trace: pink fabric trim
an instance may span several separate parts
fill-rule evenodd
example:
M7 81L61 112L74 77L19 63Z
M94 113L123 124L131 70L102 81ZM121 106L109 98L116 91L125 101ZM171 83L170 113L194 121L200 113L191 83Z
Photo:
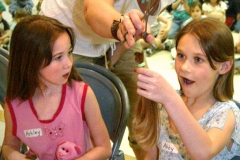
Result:
M39 122L44 123L49 123L53 122L60 113L62 110L66 95L66 90L67 84L64 84L62 87L62 95L58 109L55 114L54 114L52 119L46 120L39 120L38 115L37 117L37 113L33 105L32 99L29 99L30 107L32 111L35 116L39 121Z
M14 111L11 103L7 102L11 116L13 125L12 128L13 126L12 130L13 129L12 133L15 137L16 136L17 130L17 123Z
M86 118L85 120L84 110L86 95L88 86L89 85L85 84L83 90L82 99L81 97L82 102L81 100L81 105L82 117L85 122Z

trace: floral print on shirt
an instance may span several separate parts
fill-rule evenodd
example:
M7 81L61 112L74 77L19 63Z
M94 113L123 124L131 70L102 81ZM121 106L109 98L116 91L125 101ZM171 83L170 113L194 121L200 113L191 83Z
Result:
M239 109L234 102L230 101L226 102L221 102L217 101L204 115L198 122L206 131L212 128L217 128L222 129L224 126L228 112L231 108L233 110L235 117L236 122L235 127L235 129L231 136L231 137L234 141L234 143L230 151L228 151L226 147L217 155L212 159L215 160L228 160L235 156L236 155L240 156L240 111ZM161 123L159 139L158 143L159 153L159 160L191 160L191 158L186 149L179 135L174 133L169 124L168 115L164 107L160 107L160 113Z

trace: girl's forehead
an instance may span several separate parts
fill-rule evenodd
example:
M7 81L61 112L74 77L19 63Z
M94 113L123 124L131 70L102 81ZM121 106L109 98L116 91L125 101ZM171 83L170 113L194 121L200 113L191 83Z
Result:
M194 6L192 9L196 10L201 8L198 6Z

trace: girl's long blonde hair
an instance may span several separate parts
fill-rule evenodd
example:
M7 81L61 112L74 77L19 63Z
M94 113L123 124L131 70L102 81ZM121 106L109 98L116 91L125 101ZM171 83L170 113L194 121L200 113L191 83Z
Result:
M160 125L159 110L158 112L159 106L159 104L155 102L145 98L146 97L141 97L133 120L133 133L134 131L133 139L137 141L138 145L143 149L147 149L157 144L159 129Z

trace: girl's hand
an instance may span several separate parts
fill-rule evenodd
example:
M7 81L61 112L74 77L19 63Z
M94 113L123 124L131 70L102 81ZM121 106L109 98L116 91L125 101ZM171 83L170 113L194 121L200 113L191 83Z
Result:
M138 85L137 93L142 96L146 98L154 101L160 103L164 104L163 105L173 97L172 95L176 94L176 92L172 87L161 75L156 72L153 71L146 68L139 68L134 70L136 71L134 72L138 73L138 78L137 87Z
M13 151L8 157L7 159L10 160L17 160L15 159L20 160L29 160L29 159L25 154L21 154L21 153L17 151Z

